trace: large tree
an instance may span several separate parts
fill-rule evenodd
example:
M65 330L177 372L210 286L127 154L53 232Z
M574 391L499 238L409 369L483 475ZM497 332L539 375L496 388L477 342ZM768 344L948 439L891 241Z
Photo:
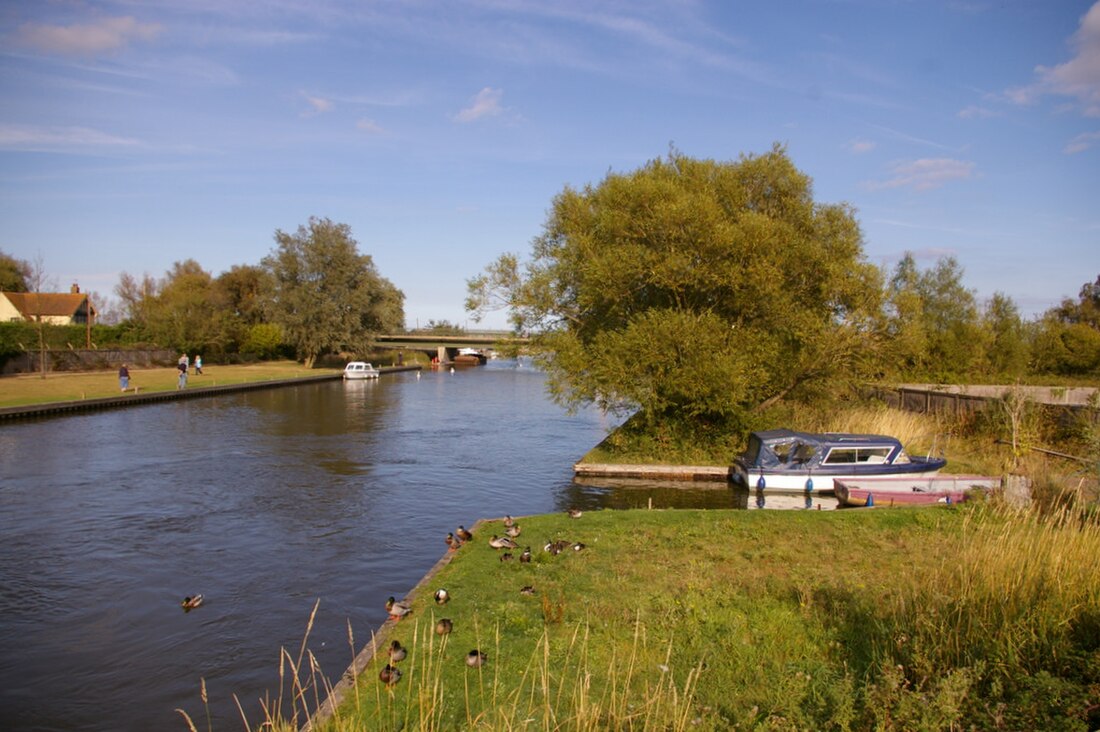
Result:
M27 292L29 288L28 283L32 279L33 269L31 264L25 261L17 259L0 250L0 291L11 292Z
M517 255L504 255L468 283L467 307L477 318L496 305L509 308L515 328L533 335L548 364L552 394L569 406L591 403L617 410L641 409L646 418L688 417L737 421L788 396L808 394L865 371L876 344L873 329L881 298L880 272L864 260L859 226L847 205L814 204L810 179L798 170L778 145L768 153L727 162L692 159L675 151L631 173L607 175L598 185L566 189L555 198L543 233L534 240L531 258L523 267Z
M318 356L331 351L364 352L376 333L402 328L404 321L403 303L404 294L378 273L370 256L359 254L358 245L347 224L337 224L326 218L313 218L293 234L278 230L275 234L276 247L262 262L270 274L270 319L282 326L287 342L294 346L307 367L311 367Z

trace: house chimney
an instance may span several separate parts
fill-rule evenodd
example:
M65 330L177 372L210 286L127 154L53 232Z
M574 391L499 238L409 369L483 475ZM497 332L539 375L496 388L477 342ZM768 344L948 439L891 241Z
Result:
M80 293L80 289L78 284L74 282L71 287L71 294L78 294Z

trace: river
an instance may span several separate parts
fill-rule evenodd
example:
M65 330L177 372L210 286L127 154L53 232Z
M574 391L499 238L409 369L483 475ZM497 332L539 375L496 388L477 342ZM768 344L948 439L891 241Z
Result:
M479 368L387 375L376 381L330 382L0 425L0 728L7 730L186 730L181 707L205 730L207 709L199 697L204 679L213 729L245 729L234 694L254 728L262 719L258 700L277 693L280 648L297 653L314 603L321 601L309 642L325 674L335 681L352 658L346 631L350 622L359 648L385 619L384 599L405 594L445 551L445 533L483 518L581 508L731 506L728 489L650 487L645 489L573 483L571 465L607 434L614 422L593 409L570 416L546 397L544 374L521 362L503 360ZM186 614L179 605L183 596L203 593L205 604Z

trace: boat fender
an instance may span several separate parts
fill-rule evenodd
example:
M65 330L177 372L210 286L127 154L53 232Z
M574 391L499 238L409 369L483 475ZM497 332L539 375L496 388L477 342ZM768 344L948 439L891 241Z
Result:
M874 497L872 493L868 493L866 500L865 507L874 507Z
M763 475L761 475L758 480L756 484L756 488L758 491L762 491L766 488L766 483L765 479Z
M805 486L805 492L808 494L812 493L814 488L812 477L808 477Z
M952 499L950 495L948 495L944 498L946 499L945 501L947 505L951 505L953 503Z

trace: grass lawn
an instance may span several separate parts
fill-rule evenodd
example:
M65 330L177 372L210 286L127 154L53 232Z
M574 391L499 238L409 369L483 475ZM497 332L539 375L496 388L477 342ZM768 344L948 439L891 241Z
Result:
M982 504L949 508L824 511L597 511L573 520L563 514L523 518L519 547L509 562L487 544L490 534L504 534L501 522L488 522L411 601L412 614L382 627L382 649L334 716L320 730L473 729L552 730L665 729L1094 729L1100 722L1100 590L1096 572L1100 530L1095 523L1037 518ZM410 649L399 681L389 688L378 679L392 639ZM313 700L326 684L304 661L298 672L299 697ZM552 555L542 548L552 538L585 543L585 549ZM284 705L272 716L306 721L300 703ZM471 669L464 660L473 648L486 653L485 665ZM444 586L453 598L443 607L434 603L433 593ZM452 618L453 633L435 635L436 621ZM534 561L519 563L520 551L530 544ZM284 720L272 719L275 728L292 729Z
M117 370L90 372L57 372L47 374L45 379L36 374L0 377L0 407L8 407L116 396L120 395ZM337 373L336 369L306 369L299 363L292 361L277 361L246 365L227 365L205 364L203 375L197 376L191 371L188 378L188 388L315 376L330 373ZM136 388L143 392L170 391L176 389L178 372L176 368L138 368L130 367L130 391Z

